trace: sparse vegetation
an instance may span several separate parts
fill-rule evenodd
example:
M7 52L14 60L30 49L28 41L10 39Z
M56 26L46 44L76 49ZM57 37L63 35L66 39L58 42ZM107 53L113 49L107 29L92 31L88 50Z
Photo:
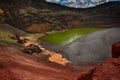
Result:
M17 41L9 37L13 34L11 34L4 32L0 31L0 41L3 41L11 43L17 43Z
M17 39L17 36L23 36L27 34L27 33L21 30L14 28L14 27L7 24L0 24L0 41L2 41L10 43L17 43L17 40L14 40ZM15 39L13 39L13 38L14 38Z

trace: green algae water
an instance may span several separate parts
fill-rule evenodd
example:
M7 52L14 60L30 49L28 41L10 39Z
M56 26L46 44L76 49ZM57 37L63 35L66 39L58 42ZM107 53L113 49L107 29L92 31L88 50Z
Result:
M77 28L75 29L71 29L67 31L61 32L57 32L52 34L46 35L48 36L43 36L41 39L42 41L54 44L66 44L71 42L82 36L86 34L100 30L103 30L103 28Z

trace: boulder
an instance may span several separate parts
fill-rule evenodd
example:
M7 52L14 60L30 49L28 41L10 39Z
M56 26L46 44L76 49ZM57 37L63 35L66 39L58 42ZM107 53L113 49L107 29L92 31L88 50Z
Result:
M120 57L120 42L117 42L113 44L112 47L112 57L115 58Z
M37 45L31 44L28 46L24 49L23 48L23 52L30 54L37 53L38 54L42 52L42 51Z

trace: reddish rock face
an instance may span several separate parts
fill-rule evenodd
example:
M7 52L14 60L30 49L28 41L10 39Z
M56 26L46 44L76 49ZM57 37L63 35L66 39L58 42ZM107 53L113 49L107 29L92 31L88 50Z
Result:
M112 57L115 58L120 57L120 42L116 42L116 43L112 45Z
M48 23L43 23L45 24L32 24L31 26L27 27L27 31L32 32L46 32L52 29L52 25Z
M77 27L82 25L81 24L80 21L74 20L73 21L69 21L68 23L68 27L71 28Z

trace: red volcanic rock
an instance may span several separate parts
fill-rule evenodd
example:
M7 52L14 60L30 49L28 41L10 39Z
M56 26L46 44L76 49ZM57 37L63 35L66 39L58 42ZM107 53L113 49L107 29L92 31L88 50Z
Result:
M31 26L27 27L27 31L32 32L46 32L52 29L53 28L51 24L47 23L42 23L44 24L32 24Z
M92 70L85 73L81 75L80 76L78 79L79 80L119 80L120 78L120 57L118 58L113 58L109 59L106 61L100 64L95 68Z
M94 72L92 76L94 77L91 79L96 80L119 80L120 78L120 58L116 59L117 58L112 58L104 62L94 69Z
M10 70L6 68L4 64L6 63L1 64L3 62L0 62L0 76L0 80L15 80L15 79Z
M112 45L112 57L115 58L120 57L120 42L116 42L116 43Z

